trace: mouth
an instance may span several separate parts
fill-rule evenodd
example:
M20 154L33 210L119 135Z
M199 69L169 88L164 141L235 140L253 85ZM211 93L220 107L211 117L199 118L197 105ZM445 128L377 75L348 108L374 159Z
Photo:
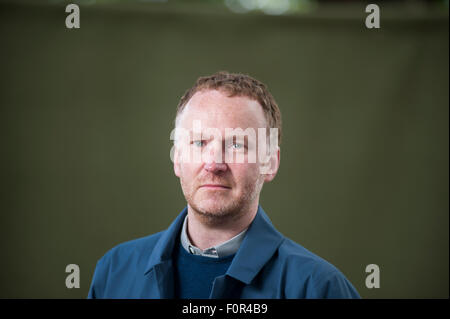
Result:
M230 189L232 188L224 185L216 184L205 184L199 187L202 188L206 189L221 190L225 190Z

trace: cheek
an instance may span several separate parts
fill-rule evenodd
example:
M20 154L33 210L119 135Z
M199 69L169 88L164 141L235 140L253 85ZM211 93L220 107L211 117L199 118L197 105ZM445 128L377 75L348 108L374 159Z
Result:
M196 172L200 171L199 170L199 165L193 164L189 164L183 163L179 165L180 178L184 180L184 182L191 183L197 174Z
M246 163L247 164L241 164L235 163L237 164L232 164L231 163L230 168L237 183L243 185L254 184L258 179L260 175L259 172L259 165Z

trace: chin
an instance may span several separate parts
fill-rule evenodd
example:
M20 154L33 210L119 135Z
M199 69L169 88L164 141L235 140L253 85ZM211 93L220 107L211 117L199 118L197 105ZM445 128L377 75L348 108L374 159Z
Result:
M232 214L235 209L234 204L233 206L233 201L229 198L225 200L221 199L214 199L208 198L210 199L205 199L197 201L191 204L192 208L202 215L205 215L213 217L223 217L227 215Z

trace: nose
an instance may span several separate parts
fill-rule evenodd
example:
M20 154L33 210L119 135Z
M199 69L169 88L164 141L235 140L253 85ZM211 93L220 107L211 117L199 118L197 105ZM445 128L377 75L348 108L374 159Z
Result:
M222 151L222 147L221 143L210 143L207 149L203 154L204 169L209 172L215 174L226 171L228 166L224 161L224 156Z
M207 171L214 174L219 174L217 173L225 172L227 169L227 165L224 163L220 163L213 162L209 163L205 163L204 168Z

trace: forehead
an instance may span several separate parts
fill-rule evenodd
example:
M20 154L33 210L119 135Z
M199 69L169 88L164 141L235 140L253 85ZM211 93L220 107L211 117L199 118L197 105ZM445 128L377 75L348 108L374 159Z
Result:
M258 102L247 97L241 96L228 97L226 93L216 90L209 90L196 92L189 101L180 115L178 122L180 127L191 128L194 120L200 120L203 127L226 128L253 128L266 127L266 120L261 106Z

